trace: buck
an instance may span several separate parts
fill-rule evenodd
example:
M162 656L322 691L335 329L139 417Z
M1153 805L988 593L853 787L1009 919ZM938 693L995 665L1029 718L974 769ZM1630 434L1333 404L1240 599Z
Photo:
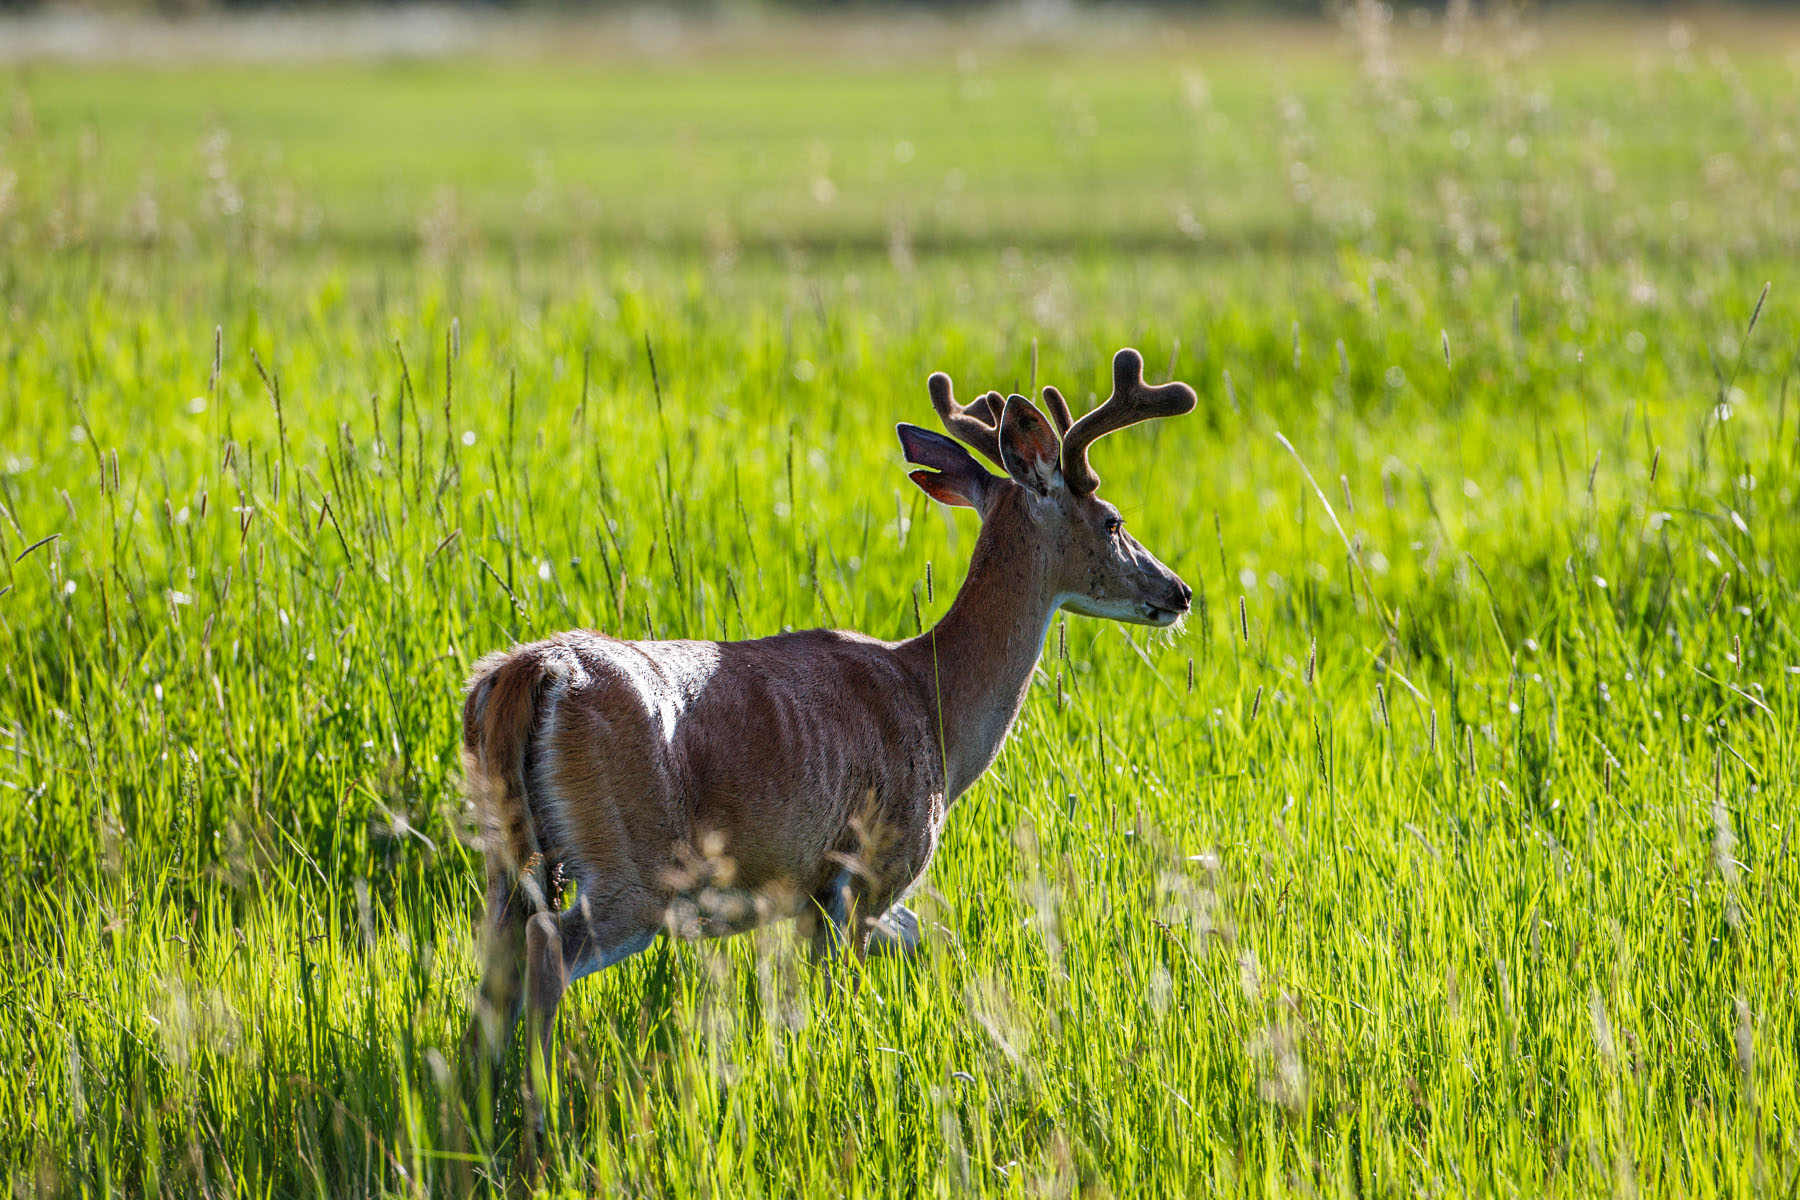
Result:
M915 639L889 643L851 631L814 630L745 641L625 641L580 630L486 657L475 668L464 705L464 764L483 835L487 878L486 962L473 1025L497 1060L524 1007L547 1060L556 1008L569 983L647 948L659 933L716 937L784 916L807 915L815 954L917 946L918 921L897 902L928 866L949 808L994 761L1021 707L1057 611L1167 627L1188 612L1192 590L1128 533L1117 510L1099 497L1087 450L1097 438L1140 421L1191 412L1197 396L1184 382L1145 386L1140 354L1125 348L1114 357L1112 395L1077 422L1055 388L1042 389L1050 418L1024 396L988 393L963 407L942 372L928 378L929 397L948 431L1004 470L995 476L953 439L907 423L896 430L916 484L941 504L974 508L982 520L967 578L942 620ZM564 879L576 883L575 903L558 908Z

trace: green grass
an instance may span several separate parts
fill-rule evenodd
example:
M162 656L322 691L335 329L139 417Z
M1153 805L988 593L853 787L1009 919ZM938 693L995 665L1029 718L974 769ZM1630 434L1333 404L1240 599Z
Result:
M1083 407L1122 343L1200 387L1201 411L1096 447L1104 492L1202 598L1173 639L1069 617L1000 761L956 808L916 905L931 931L916 960L874 964L856 996L833 994L782 927L711 945L665 944L574 989L561 1016L553 1156L534 1183L552 1194L795 1196L1119 1194L1786 1195L1800 1183L1800 1011L1794 1001L1796 628L1798 127L1794 27L1764 20L1723 44L1654 27L1550 27L1537 47L1489 26L1446 55L1440 26L1399 40L1395 71L1325 34L1176 31L1150 45L1013 47L951 30L904 61L768 48L677 57L180 70L12 68L0 73L0 618L0 1158L13 1192L318 1196L462 1192L518 1176L519 1107L460 1143L455 1048L474 976L481 872L456 772L460 681L481 653L574 624L635 636L745 637L822 623L905 637L946 607L976 533L972 516L937 511L907 483L891 425L927 419L926 372L1007 389L1055 381Z

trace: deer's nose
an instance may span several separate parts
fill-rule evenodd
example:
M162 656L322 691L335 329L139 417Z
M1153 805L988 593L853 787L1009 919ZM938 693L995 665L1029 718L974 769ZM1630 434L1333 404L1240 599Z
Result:
M1184 610L1190 607L1193 594L1192 589L1182 581L1177 580L1175 594L1179 602L1179 607Z

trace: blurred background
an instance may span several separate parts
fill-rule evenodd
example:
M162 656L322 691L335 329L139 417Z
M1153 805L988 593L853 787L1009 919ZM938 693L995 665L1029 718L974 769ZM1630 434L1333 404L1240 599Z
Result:
M905 478L893 423L929 420L925 374L948 369L962 392L1057 383L1079 411L1097 400L1121 344L1200 391L1200 411L1108 438L1094 453L1108 499L1199 594L1185 630L1152 640L1084 618L1059 625L1012 744L952 817L918 906L933 928L921 971L874 976L875 1002L843 1008L783 950L784 931L642 955L571 996L562 1191L842 1197L917 1177L920 1195L1017 1194L1771 1194L1800 1180L1800 1022L1786 947L1800 936L1800 867L1789 851L1800 704L1794 264L1800 253L1800 14L1789 8L1466 4L794 4L285 7L238 4L9 5L0 19L0 867L0 1167L16 1193L468 1195L467 1170L501 1175L518 1147L516 1107L465 1151L448 1076L474 970L481 869L457 766L459 688L482 653L577 624L637 636L747 637L818 624L906 638L946 609L976 533L973 516L936 510Z

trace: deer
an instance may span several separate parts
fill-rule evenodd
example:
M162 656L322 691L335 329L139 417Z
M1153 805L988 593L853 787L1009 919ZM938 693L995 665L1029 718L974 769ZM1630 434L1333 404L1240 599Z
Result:
M622 640L579 629L481 658L469 679L463 711L463 762L486 865L485 963L471 1022L496 1070L523 1011L548 1071L557 1005L571 983L647 949L659 935L718 937L789 916L809 919L814 958L916 949L919 920L899 901L928 868L950 808L994 762L1024 703L1056 613L1062 611L1150 627L1172 627L1191 609L1192 589L1127 532L1118 510L1100 497L1087 451L1098 438L1143 421L1191 413L1198 397L1186 383L1144 384L1142 355L1127 347L1113 357L1111 396L1077 421L1054 386L1041 389L1048 415L1023 395L989 392L962 406L942 371L927 379L929 399L951 438L905 422L896 427L912 480L935 502L975 510L981 523L965 581L941 619L914 638L890 642L852 631L816 629L742 641ZM575 902L561 904L565 881L575 883ZM973 448L1004 473L992 473L969 452Z

